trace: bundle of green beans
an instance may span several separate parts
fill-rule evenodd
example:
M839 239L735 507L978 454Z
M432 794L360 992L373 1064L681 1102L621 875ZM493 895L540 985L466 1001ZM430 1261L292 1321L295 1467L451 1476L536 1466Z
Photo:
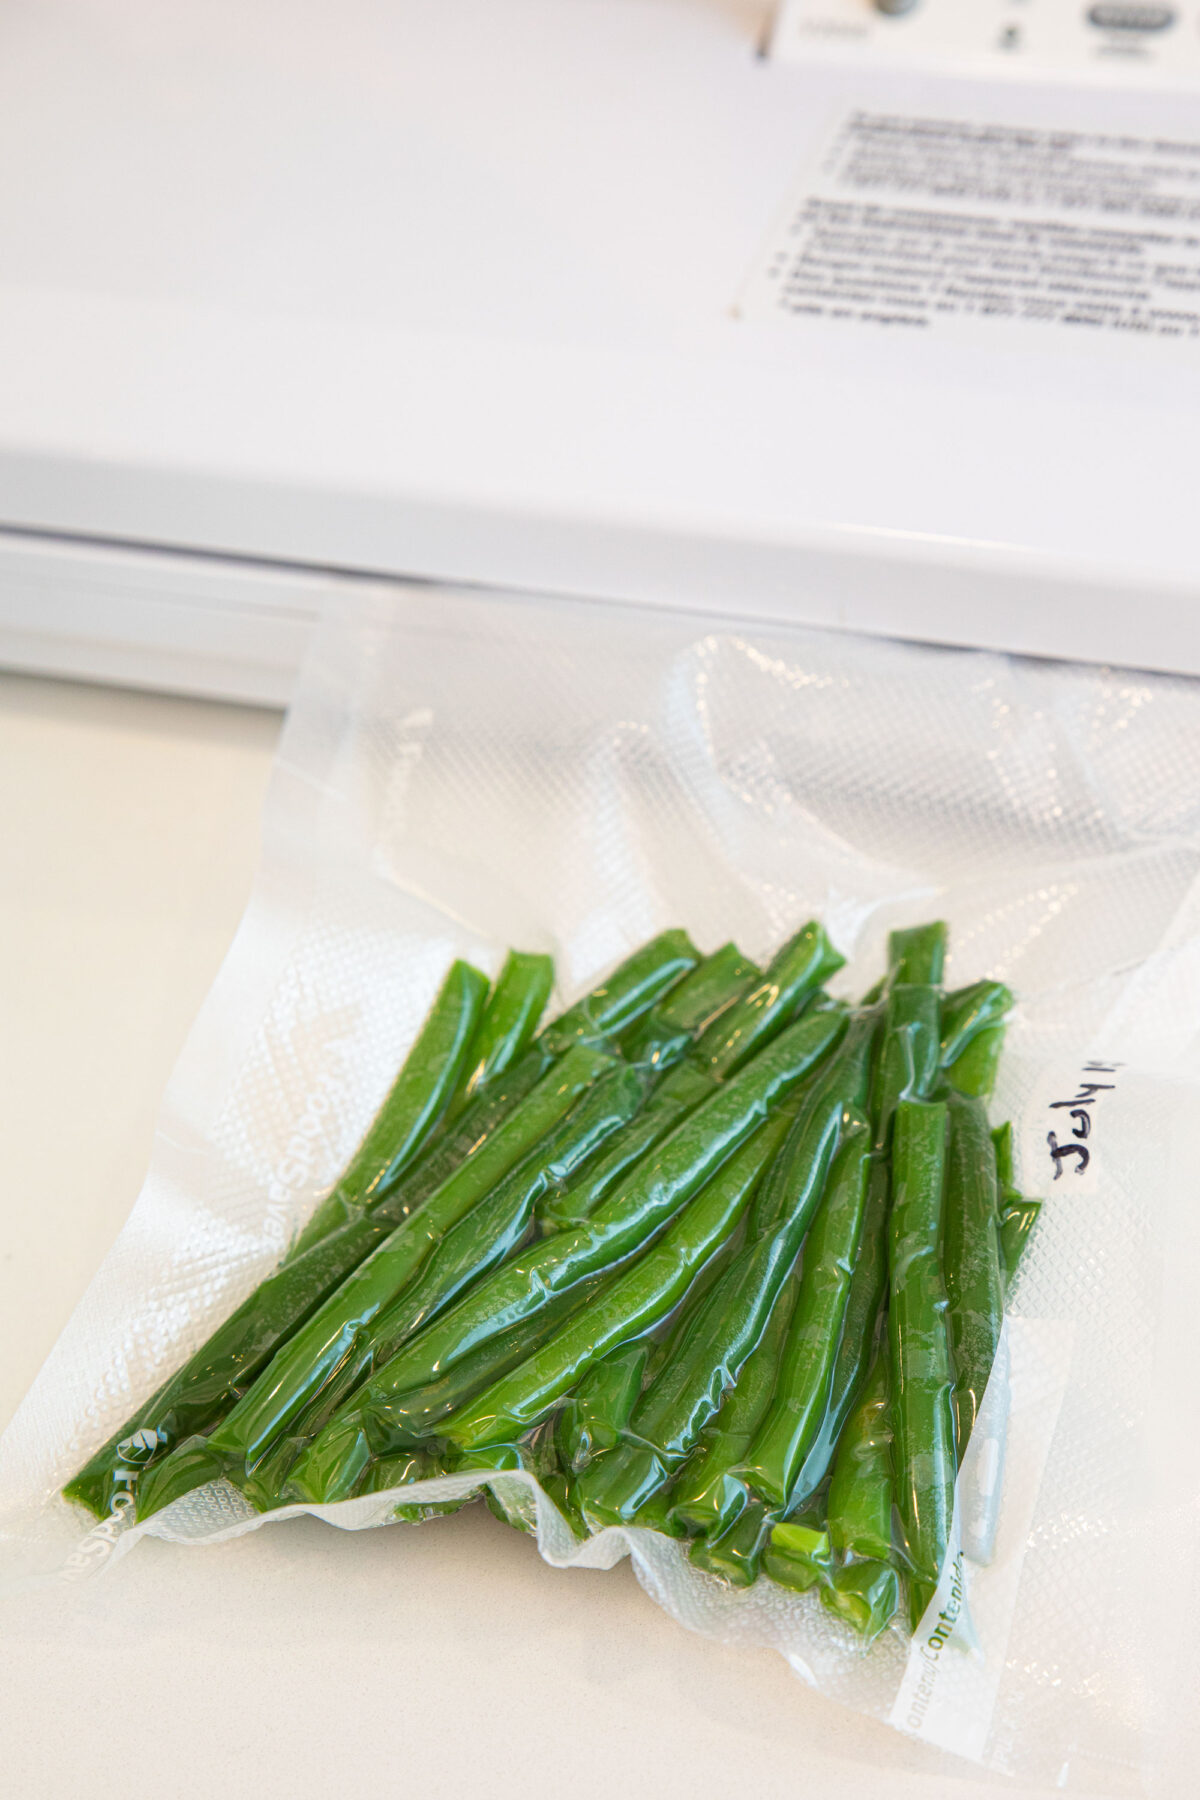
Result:
M549 957L512 952L493 986L471 965L456 962L354 1158L277 1267L72 1479L63 1492L99 1516L132 1505L142 1519L217 1476L230 1480L260 1509L388 1491L446 1472L530 1470L580 1534L617 1523L688 1538L693 1561L736 1585L765 1576L796 1589L818 1588L830 1609L869 1639L906 1605L914 1624L935 1586L949 1539L955 1475L987 1385L1009 1278L1037 1217L1013 1186L1011 1133L985 1116L1011 995L994 981L943 993L944 926L892 933L887 978L855 1009L823 991L843 961L818 923L809 922L760 971L730 943L704 958L682 930L666 931L636 951L584 999L538 1030L555 977Z

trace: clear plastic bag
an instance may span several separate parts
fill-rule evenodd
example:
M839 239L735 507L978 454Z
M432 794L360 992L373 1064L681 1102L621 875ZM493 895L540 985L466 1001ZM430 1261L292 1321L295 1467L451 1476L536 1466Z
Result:
M1123 1792L1148 1763L1192 1611L1200 1456L1186 1420L1195 1358L1191 1313L1200 1241L1189 1187L1200 1134L1200 691L1191 683L632 609L420 588L341 594L321 628L287 726L267 810L264 862L251 907L170 1085L143 1196L0 1446L0 1523L7 1576L78 1579L124 1555L143 1533L194 1544L268 1523L229 1485L213 1483L137 1527L121 1512L88 1530L57 1493L64 1479L269 1271L351 1154L455 954L494 970L508 945L554 952L564 1003L654 931L679 923L705 948L732 937L758 958L815 914L851 961L834 987L858 993L881 972L887 930L936 914L951 924L951 981L998 976L1019 994L992 1114L1015 1121L1020 1186L1048 1201L1011 1297L1003 1359L959 1482L962 1520L999 1497L992 1561L955 1563L914 1642L893 1631L866 1653L815 1601L763 1582L737 1593L698 1573L674 1543L643 1530L607 1531L581 1545L527 1474L495 1479L553 1564L608 1566L628 1552L647 1591L686 1625L731 1642L773 1645L820 1690L993 1770ZM396 1493L305 1508L348 1530L387 1522ZM481 1478L455 1475L403 1491L407 1502L458 1496Z

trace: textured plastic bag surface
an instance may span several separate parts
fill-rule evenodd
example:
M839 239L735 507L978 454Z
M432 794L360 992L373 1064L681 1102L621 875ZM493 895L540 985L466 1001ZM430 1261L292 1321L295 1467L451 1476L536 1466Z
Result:
M554 952L564 1004L655 930L681 924L707 949L731 936L758 959L814 913L852 960L835 987L859 992L881 971L888 929L938 914L951 923L950 982L1003 977L1020 996L992 1116L1015 1119L1019 1184L1048 1201L1010 1302L1005 1383L994 1382L986 1404L1006 1421L996 1552L987 1567L954 1567L914 1644L892 1633L865 1655L817 1602L762 1582L737 1594L698 1574L675 1545L640 1531L606 1533L581 1548L526 1476L502 1477L552 1562L608 1565L629 1550L646 1590L684 1623L733 1642L772 1645L822 1691L987 1766L1058 1784L1133 1792L1151 1754L1194 1599L1198 1480L1194 1307L1200 1264L1194 1186L1200 1127L1200 688L1191 683L603 606L398 588L339 598L319 634L285 734L268 806L263 866L249 913L171 1081L142 1198L0 1446L0 1527L9 1578L81 1577L126 1552L142 1532L120 1514L88 1531L56 1489L270 1269L355 1147L454 954L495 970L508 945ZM234 1490L220 1483L172 1506L143 1529L191 1543L263 1524ZM349 1529L384 1523L395 1498L377 1496L311 1510ZM986 1496L999 1471L981 1428L959 1485ZM426 1497L463 1491L470 1478L444 1478Z

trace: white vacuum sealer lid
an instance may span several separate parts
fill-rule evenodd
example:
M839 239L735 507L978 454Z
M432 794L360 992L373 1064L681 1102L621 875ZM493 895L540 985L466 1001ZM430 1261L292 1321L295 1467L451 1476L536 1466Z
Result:
M1186 87L933 76L911 68L768 59L757 53L766 9L711 0L349 0L333 4L63 0L0 15L0 525L11 533L58 534L280 562L728 609L948 641L1200 671L1196 470L1200 465L1200 290L1187 289L1200 246L1187 180L1200 166L1200 98ZM1151 277L1148 301L1104 301L1104 267L1083 270L1082 320L1023 311L925 299L922 321L894 268L962 235L1000 230L1081 222L1094 253L1107 210ZM903 134L907 190L871 189L870 132ZM934 124L956 182L982 144L993 161L952 194L925 153ZM1012 263L1011 285L1031 280L1028 243ZM1024 197L989 190L1037 175ZM984 284L1004 277L1002 242ZM1111 193L1134 197L1115 219Z

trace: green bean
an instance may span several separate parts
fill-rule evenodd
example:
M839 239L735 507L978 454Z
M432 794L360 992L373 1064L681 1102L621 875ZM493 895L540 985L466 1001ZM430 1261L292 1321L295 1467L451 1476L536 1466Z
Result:
M397 1224L456 1170L459 1162L527 1095L559 1056L577 1042L602 1046L606 1038L626 1029L681 981L698 957L685 933L674 931L662 934L628 958L606 980L546 1028L535 1041L508 1069L491 1073L485 1083L478 1083L461 1111L405 1179L396 1205L389 1185L380 1185L373 1204L387 1206ZM518 971L530 1013L544 977L539 957L523 957ZM335 1192L319 1211L305 1234L311 1237L346 1215ZM505 996L498 996L497 1027L520 1009L511 983ZM410 1182L415 1182L416 1193L408 1193ZM516 1049L515 1037L507 1047Z
M477 1097L463 1113L459 1122L365 1215L360 1208L346 1225L319 1238L305 1253L294 1253L255 1289L192 1357L98 1450L63 1492L103 1518L119 1494L135 1496L149 1466L162 1460L181 1440L208 1430L251 1385L279 1349L337 1289L349 1274L428 1198L469 1157L480 1155L500 1122L528 1096L547 1068L549 1060L536 1050Z
M895 1569L881 1561L860 1561L835 1569L829 1581L821 1586L820 1595L822 1604L837 1617L849 1624L868 1645L876 1639L899 1610L901 1599L900 1582Z
M753 1583L762 1568L764 1554L776 1516L759 1501L751 1499L719 1537L694 1538L689 1549L689 1556L694 1566L717 1576L730 1586L745 1587Z
M423 1450L416 1452L408 1451L380 1459L371 1465L360 1489L362 1493L377 1493L446 1475L447 1471L440 1459L429 1451ZM439 1501L396 1502L389 1516L391 1521L416 1523L457 1512L477 1498L473 1491L454 1499Z
M826 1512L831 1543L839 1555L886 1562L892 1555L892 1516L893 1506L892 1435L887 1380L888 1366L885 1354L877 1355L862 1395L854 1407L839 1441L826 1504Z
M669 929L638 949L600 985L544 1029L537 1042L557 1056L577 1042L598 1042L619 1035L646 1012L699 963L701 957L685 931Z
M842 1430L862 1384L875 1347L887 1289L887 1223L890 1206L890 1176L887 1155L896 1107L901 1099L926 1099L939 1075L940 1011L937 989L928 983L899 982L900 974L939 972L945 946L945 927L939 924L910 933L893 933L884 1023L877 1045L872 1077L870 1113L876 1157L870 1172L860 1249L851 1282L824 1420L793 1487L792 1504L802 1504L825 1480Z
M703 1071L687 1064L672 1070L651 1094L645 1106L605 1152L561 1192L548 1195L538 1210L539 1223L545 1231L569 1231L585 1224L628 1174L704 1101L713 1096L717 1084Z
M531 1041L546 1006L554 981L554 963L548 955L513 951L509 953L494 986L470 1048L469 1057L448 1108L446 1118L448 1123L458 1117L479 1091L520 1060Z
M689 1116L628 1175L621 1191L603 1203L587 1224L542 1240L476 1286L465 1298L415 1339L372 1382L380 1397L424 1385L479 1343L504 1332L576 1282L618 1264L649 1241L835 1045L844 1025L838 1013L819 1013L800 1020Z
M761 1337L783 1279L795 1257L795 1248L778 1232L745 1248L713 1285L704 1302L667 1340L665 1351L634 1411L624 1441L580 1480L580 1501L586 1515L601 1524L629 1523L686 1458Z
M431 1249L563 1116L598 1075L614 1065L614 1058L581 1045L555 1064L522 1105L509 1114L480 1149L454 1172L416 1214L395 1228L285 1344L208 1440L209 1454L223 1456L231 1474L250 1473L353 1351L359 1336L421 1264ZM163 1463L153 1484L159 1507L179 1494ZM138 1514L148 1517L145 1489Z
M953 1065L978 1035L1003 1023L1013 1004L1013 994L1005 984L991 980L983 980L946 994L942 1002L940 1060L944 1068Z
M1006 1029L1004 1025L996 1025L978 1033L969 1043L957 1059L945 1068L945 1078L951 1088L966 1096L984 1098L990 1096L994 1088Z
M763 1335L738 1372L735 1383L725 1392L719 1411L701 1435L696 1450L682 1468L671 1492L671 1512L689 1532L717 1537L728 1526L750 1497L743 1477L735 1472L745 1459L773 1397L778 1367L799 1288L800 1272L794 1267L780 1290Z
M362 1217L324 1238L301 1256L290 1259L258 1286L187 1362L95 1453L63 1491L67 1498L81 1502L99 1518L107 1515L120 1496L137 1497L149 1471L184 1440L209 1428L254 1381L272 1356L340 1285L350 1271L387 1238L393 1226L377 1216Z
M1006 1029L1004 1021L1013 1004L1012 992L1001 982L983 980L947 995L943 1003L941 1061L947 1084L956 1092L980 1098L990 1095L994 1086Z
M374 1493L428 1479L441 1472L432 1457L425 1450L410 1450L379 1460L372 1465L359 1490L363 1493ZM416 1508L405 1508L406 1513L414 1512Z
M687 1535L683 1527L672 1518L670 1511L671 1483L655 1491L636 1513L630 1523L633 1527L655 1531L664 1536L682 1540ZM581 1516L585 1516L580 1498ZM580 1483L576 1482L577 1496Z
M1000 1221L1000 1250L1006 1282L1011 1284L1041 1212L1042 1204L1039 1200L1019 1197L1004 1206Z
M683 1118L716 1090L716 1077L693 1061L671 1069L671 1060L691 1047L696 1033L720 1018L754 982L759 972L742 958L734 945L726 945L685 978L622 1043L623 1052L635 1063L660 1071L670 1069L641 1112L603 1155L562 1192L550 1195L539 1208L539 1222L545 1230L567 1230L585 1222L629 1170L656 1146Z
M550 1186L562 1181L626 1121L639 1104L646 1085L644 1074L626 1064L617 1064L585 1090L566 1115L497 1185L436 1243L414 1277L401 1286L392 1302L355 1334L354 1342L310 1402L294 1417L276 1452L255 1463L249 1477L241 1480L243 1492L263 1509L274 1503L285 1476L301 1445L319 1431L373 1369L388 1361L411 1336L447 1308L474 1281L507 1258L527 1236L535 1203Z
M787 1225L798 1246L814 1215L838 1143L853 1114L858 1123L867 1092L879 1017L874 1009L852 1013L836 1057L801 1091L787 1142L755 1198L748 1224L748 1237L761 1238ZM823 1016L815 1010L809 1017L814 1019Z
M947 932L945 922L935 921L915 927L896 930L890 933L888 958L892 982L901 985L940 985L943 977Z
M566 1318L589 1305L603 1284L595 1279L557 1297L542 1313L533 1315L502 1337L484 1343L426 1386L380 1398L362 1389L303 1451L288 1474L285 1497L323 1501L342 1500L356 1492L376 1459L421 1446L438 1432L441 1422L502 1375L521 1362Z
M833 1571L833 1554L828 1531L819 1525L794 1519L772 1523L765 1548L764 1567L768 1576L780 1585L801 1593L831 1578Z
M396 1226L412 1214L468 1157L477 1153L502 1122L531 1092L556 1060L544 1046L534 1043L515 1065L478 1090L456 1119L433 1136L413 1165L395 1182L379 1188L366 1209L351 1205L332 1193L320 1206L303 1232L304 1246L299 1241L290 1254L294 1261L331 1232L367 1214Z
M633 1063L653 1062L662 1064L664 1045L673 1046L676 1053L682 1055L702 1032L761 979L761 972L730 942L707 957L675 986L658 1005L621 1039L622 1053Z
M954 1404L957 1453L960 1466L975 1425L996 1354L1003 1317L1004 1291L998 1237L998 1200L995 1157L983 1101L955 1096L949 1102L950 1129L943 1230L943 1263L949 1311L949 1338L955 1373Z
M782 1357L774 1399L742 1469L751 1487L763 1498L778 1507L786 1506L792 1487L825 1417L833 1370L863 1224L870 1153L868 1127L865 1120L848 1125L805 1245L800 1293Z
M617 1345L646 1331L670 1313L705 1262L736 1226L765 1167L780 1142L780 1120L768 1120L726 1160L668 1229L660 1241L632 1264L583 1317L568 1322L526 1361L442 1425L442 1436L462 1448L512 1441L543 1419L588 1369Z
M621 1345L588 1371L558 1413L555 1425L556 1446L560 1465L571 1474L578 1474L599 1453L613 1448L625 1428L640 1391L651 1344L645 1340Z
M652 1149L671 1129L714 1092L720 1079L745 1063L749 1049L760 1050L784 1023L789 1006L792 1011L812 1000L811 978L814 968L827 967L836 955L807 926L773 962L771 971L756 986L747 974L754 966L729 960L729 995L685 1064L670 1071L641 1114L606 1155L561 1196L547 1201L540 1215L546 1229L566 1229L586 1221L631 1166ZM660 1011L665 1011L677 996L683 1002L685 981ZM703 964L688 981L698 983L708 967ZM708 960L728 959L732 945Z
M627 1522L687 1456L762 1335L820 1198L841 1131L852 1127L854 1105L865 1089L874 1018L854 1018L840 1053L802 1098L784 1146L755 1200L748 1224L748 1241L694 1318L672 1335L662 1366L656 1369L632 1416L628 1440L579 1489L585 1512L605 1523Z
M535 1205L547 1190L564 1182L583 1166L635 1112L645 1092L645 1080L635 1068L618 1065L601 1074L581 1095L563 1119L437 1244L425 1265L380 1316L371 1332L375 1362L387 1361L400 1346L462 1294L470 1284L510 1255L526 1237Z
M1000 1260L1006 1286L1012 1282L1041 1210L1041 1202L1021 1195L1014 1185L1013 1137L1011 1122L994 1128L991 1134L995 1152L996 1172L1000 1198L999 1227Z
M546 1473L541 1479L542 1488L576 1537L582 1540L589 1536L588 1530L576 1503L573 1480L560 1469Z
M820 1584L825 1578L819 1570L806 1560L795 1558L773 1547L772 1534L769 1534L764 1549L762 1570L768 1578L778 1585L797 1593L806 1592Z
M886 1000L884 1022L873 1074L870 1107L876 1150L882 1154L887 1150L896 1107L902 1099L929 1095L938 1078L940 1006L938 990L929 985L906 984L891 986Z
M1011 1122L1006 1122L992 1129L991 1134L996 1167L997 1182L1002 1195L1014 1189L1014 1165L1013 1130Z
M946 1104L904 1101L897 1108L893 1137L893 1207L889 1230L889 1314L890 1380L896 1448L897 1498L914 1578L909 1587L914 1628L936 1587L949 1541L956 1468L953 1408L953 1381L946 1322L947 1303L939 1256L942 1219L948 1112Z
M559 1471L549 1431L537 1431L522 1443L482 1446L472 1452L451 1456L455 1473L488 1471L500 1474L519 1470L533 1475L541 1487ZM488 1482L482 1490L486 1506L501 1522L530 1535L536 1531L536 1502L530 1490L522 1483L513 1494L510 1484Z
M888 1164L878 1157L870 1165L860 1246L850 1283L840 1340L835 1356L827 1405L819 1430L791 1489L793 1504L802 1504L821 1486L829 1472L840 1435L860 1391L877 1341L887 1287L887 1227L890 1197Z
M737 1070L779 1030L802 1002L813 995L845 961L833 947L821 926L813 920L800 929L771 960L760 984L720 1015L701 1036L695 1050L696 1062L721 1079Z
M351 1163L332 1192L300 1234L291 1254L296 1257L352 1218L398 1181L435 1130L462 1076L485 1005L488 988L487 978L469 963L454 961L422 1028Z

